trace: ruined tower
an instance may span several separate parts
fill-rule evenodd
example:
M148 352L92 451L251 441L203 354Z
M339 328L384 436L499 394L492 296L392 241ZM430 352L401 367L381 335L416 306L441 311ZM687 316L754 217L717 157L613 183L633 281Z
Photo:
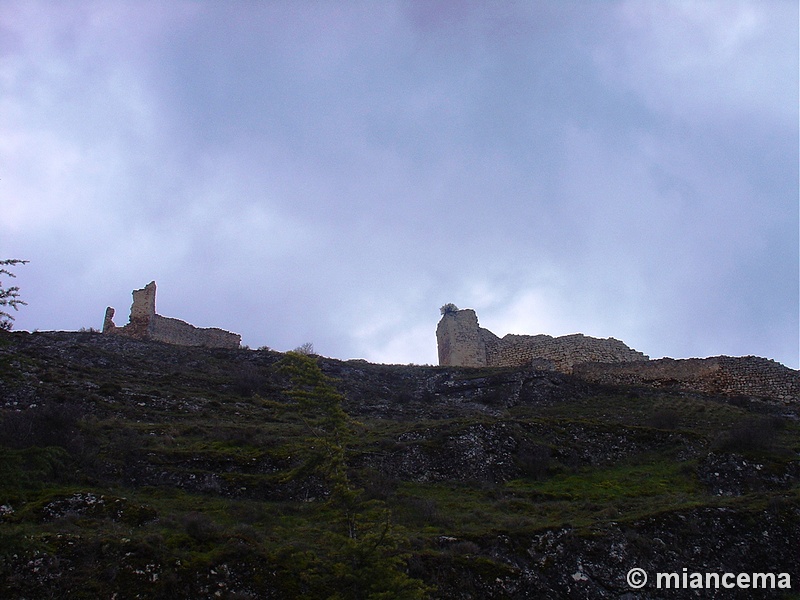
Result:
M459 310L445 310L436 332L438 346L439 362L440 366L458 366L479 367L487 365L487 356L485 344L481 334L476 313L471 309Z
M223 348L238 348L241 340L240 335L216 328L199 328L178 319L161 316L155 312L156 283L152 281L143 288L132 292L133 300L128 324L122 327L115 326L113 319L115 312L111 306L106 309L103 327L103 334L116 334L142 340L154 340L178 345Z

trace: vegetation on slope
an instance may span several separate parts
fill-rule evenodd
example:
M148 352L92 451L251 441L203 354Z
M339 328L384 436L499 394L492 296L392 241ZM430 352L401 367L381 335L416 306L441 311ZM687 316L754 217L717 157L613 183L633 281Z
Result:
M624 573L635 564L680 571L681 567L800 572L793 542L800 532L800 428L795 407L752 398L723 398L663 390L602 388L563 375L519 369L460 369L377 365L263 351L180 348L91 333L2 333L0 339L0 595L4 598L485 598L598 597L626 592Z

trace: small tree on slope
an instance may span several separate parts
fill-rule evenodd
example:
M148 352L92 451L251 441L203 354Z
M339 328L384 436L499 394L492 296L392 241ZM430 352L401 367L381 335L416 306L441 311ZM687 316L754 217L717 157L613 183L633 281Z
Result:
M348 475L347 455L358 425L345 411L342 405L344 398L322 372L314 358L295 352L287 352L279 367L290 378L292 386L287 395L292 402L287 408L302 422L306 435L298 441L297 452L302 458L298 467L286 475L287 479L315 476L324 482L329 491L327 498L318 504L316 526L311 533L313 544L304 544L298 531L287 534L287 539L294 537L295 547L290 544L281 552L284 564L297 575L294 579L299 588L293 597L338 600L417 600L427 597L430 588L405 573L407 538L393 522L390 510L383 502L364 499L363 492L352 483Z

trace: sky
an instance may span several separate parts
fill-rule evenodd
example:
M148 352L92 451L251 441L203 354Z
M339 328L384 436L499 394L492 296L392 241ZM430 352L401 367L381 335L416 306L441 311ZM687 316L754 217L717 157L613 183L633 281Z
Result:
M18 285L26 305L14 314L17 331L101 328L106 306L115 306L117 326L127 323L132 291L156 280L158 314L242 334L243 344L286 351L310 342L321 356L387 363L437 364L435 327L445 302L476 310L481 325L501 336L507 333L615 337L653 358L758 355L798 369L800 252L798 206L798 4L796 0L354 1L71 1L1 0L0 5L0 257L30 260L1 285Z

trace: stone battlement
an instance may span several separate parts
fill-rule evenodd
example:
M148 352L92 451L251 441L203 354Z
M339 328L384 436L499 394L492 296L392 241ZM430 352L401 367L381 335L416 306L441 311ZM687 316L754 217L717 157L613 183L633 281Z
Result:
M555 337L547 335L519 335L509 334L500 338L490 331L479 326L476 312L471 309L445 311L437 327L437 338L439 354L439 364L443 366L532 366L571 374L575 365L590 362L615 363L619 362L648 361L648 356L630 348L620 341L613 338L601 339L578 334Z
M154 280L142 289L133 291L133 301L128 325L117 327L113 321L115 310L111 307L107 307L102 332L106 334L122 335L136 339L159 341L182 346L199 346L217 348L239 348L242 336L217 328L199 328L178 319L161 316L155 312L156 285Z

